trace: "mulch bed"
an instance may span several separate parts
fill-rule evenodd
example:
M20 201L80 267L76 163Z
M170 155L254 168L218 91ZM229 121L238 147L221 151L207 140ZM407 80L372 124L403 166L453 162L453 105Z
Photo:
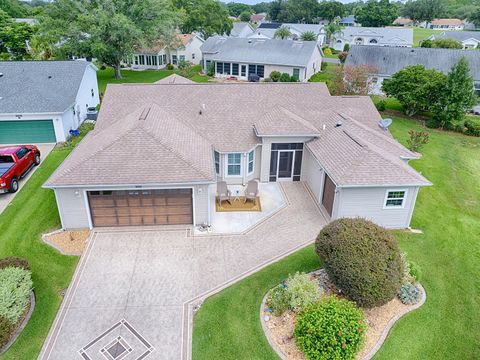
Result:
M43 241L55 248L64 254L69 255L81 255L85 248L87 243L87 240L91 232L87 229L88 230L83 230L67 231L59 230L42 236Z

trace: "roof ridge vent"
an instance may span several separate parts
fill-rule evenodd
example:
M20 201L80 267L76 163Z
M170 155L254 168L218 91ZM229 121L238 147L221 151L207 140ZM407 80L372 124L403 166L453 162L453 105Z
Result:
M147 117L151 109L151 106L149 106L145 108L140 115L138 119L139 120L146 120Z

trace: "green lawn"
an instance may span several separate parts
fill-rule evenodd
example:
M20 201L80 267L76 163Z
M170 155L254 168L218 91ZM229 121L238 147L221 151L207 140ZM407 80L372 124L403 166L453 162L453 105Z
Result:
M309 80L311 82L328 82L333 80L335 75L335 71L336 69L339 65L331 63L325 63L323 64L327 64L325 69L321 71L314 74Z
M31 266L37 305L27 326L15 343L1 359L29 360L36 359L58 310L61 300L60 292L68 286L79 257L63 255L41 241L40 234L59 228L60 222L53 190L40 188L50 175L63 161L80 138L75 138L74 142L67 146L52 151L16 196L9 207L0 216L0 257L17 256L28 259Z
M436 34L443 32L442 30L425 29L423 28L414 27L413 30L413 35L414 47L416 47L420 46L420 42L426 39L431 36L431 35Z
M423 229L425 234L416 235L399 231L395 233L402 248L421 270L421 281L427 292L427 303L419 309L405 316L394 327L375 359L472 359L478 357L480 350L480 338L477 333L480 328L480 240L480 187L478 181L480 170L480 139L452 133L423 129L431 134L431 142L424 147L422 160L412 161L412 165L434 183L434 187L424 188L420 192L412 223L413 227ZM193 339L193 359L277 359L262 333L259 317L259 307L262 299L267 290L295 271L309 271L320 265L312 247L308 247L272 265L207 299L195 317ZM408 129L420 127L415 121L396 117L390 129L395 137L405 144Z
M98 71L97 74L98 84L100 93L104 93L106 88L107 84L130 83L152 83L179 71L175 70L151 70L137 71L121 69L122 79L114 79L114 72L113 68L106 68L108 69ZM204 75L200 75L200 66L194 66L199 71L189 79L193 81L198 82L208 82L209 77Z

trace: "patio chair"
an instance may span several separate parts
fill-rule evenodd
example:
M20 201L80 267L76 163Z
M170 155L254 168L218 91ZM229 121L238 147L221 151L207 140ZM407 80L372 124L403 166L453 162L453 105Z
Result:
M230 199L231 193L229 189L228 191L227 185L228 184L224 181L221 181L217 182L217 202L218 200L220 207L222 203L222 201L227 201L230 205L231 203Z
M253 200L253 201L256 206L256 199L258 195L258 182L255 180L250 180L247 185L247 187L245 191L245 204L247 200Z

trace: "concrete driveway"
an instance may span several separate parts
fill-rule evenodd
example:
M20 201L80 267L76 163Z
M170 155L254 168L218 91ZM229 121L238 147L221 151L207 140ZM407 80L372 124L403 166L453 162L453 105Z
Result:
M90 360L121 359L125 360L154 359L190 359L191 344L192 308L195 303L267 265L312 242L326 221L302 183L287 183L282 186L286 200L286 206L244 234L227 236L217 235L193 236L190 229L143 229L94 232L87 249L83 255L60 311L40 355L40 359L81 359Z
M27 176L19 181L19 190L15 193L8 193L0 194L0 215L8 206L14 198L26 183L28 180L38 168L38 166L32 169ZM42 162L51 151L52 151L56 144L37 144L41 154ZM7 146L5 145L0 145L1 146Z

